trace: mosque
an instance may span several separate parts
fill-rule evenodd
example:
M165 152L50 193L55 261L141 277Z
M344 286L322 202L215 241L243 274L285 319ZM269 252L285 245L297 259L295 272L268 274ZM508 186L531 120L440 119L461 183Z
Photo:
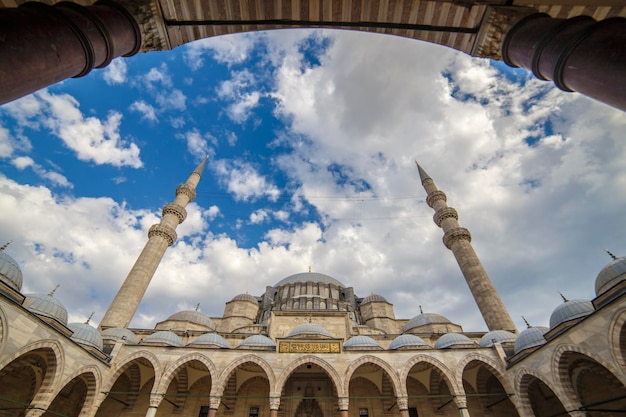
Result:
M358 289L346 286L340 278L309 271L278 279L260 295L238 294L225 304L222 317L209 317L198 311L181 311L164 318L152 329L135 329L128 326L167 247L176 241L176 227L186 219L185 206L194 198L207 160L203 161L177 189L175 200L163 208L161 222L151 227L146 244L97 329L88 323L67 323L67 311L54 294L21 294L22 273L5 245L0 252L0 417L70 416L293 417L492 417L622 416L626 407L626 257L616 258L600 270L595 282L596 297L592 300L563 300L550 316L550 328L529 326L519 333L471 245L471 233L459 225L457 212L447 205L446 196L418 164L418 171L437 225L444 230L443 244L453 253L487 325L489 332L465 332L462 326L432 312L422 312L411 318L396 318L392 304L382 295L358 296Z

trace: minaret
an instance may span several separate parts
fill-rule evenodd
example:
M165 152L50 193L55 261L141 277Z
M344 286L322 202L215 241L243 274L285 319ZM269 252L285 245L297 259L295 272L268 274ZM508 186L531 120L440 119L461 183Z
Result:
M127 327L132 319L145 292L167 248L173 244L177 238L175 230L177 226L185 220L187 214L185 208L196 196L196 189L206 164L207 156L191 174L185 183L177 187L175 200L171 203L164 205L161 222L152 226L148 233L148 241L100 323L99 329L115 327Z
M458 224L458 214L454 208L448 207L446 194L438 189L430 176L416 163L422 184L427 193L426 203L435 211L433 220L444 232L443 241L446 247L452 251L463 274L489 330L508 330L517 334L517 330L499 295L481 263L471 244L471 235L469 231Z

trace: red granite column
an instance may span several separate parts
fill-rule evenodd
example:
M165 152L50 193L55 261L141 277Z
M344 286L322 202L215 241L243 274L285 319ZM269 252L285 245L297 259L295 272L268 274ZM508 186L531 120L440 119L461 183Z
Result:
M113 58L132 55L138 52L141 45L141 35L139 27L132 15L123 7L108 1L101 1L92 6L86 7L71 3L62 3L52 6L41 3L26 3L17 8L0 8L0 105L67 78L84 76L95 67L103 67L109 64Z
M565 91L576 91L622 110L626 110L626 19L621 17L606 19L598 22L587 16L580 16L569 19L555 19L546 14L538 13L524 18L513 27L506 36L502 48L503 59L509 66L526 68L540 79L554 81L557 87Z

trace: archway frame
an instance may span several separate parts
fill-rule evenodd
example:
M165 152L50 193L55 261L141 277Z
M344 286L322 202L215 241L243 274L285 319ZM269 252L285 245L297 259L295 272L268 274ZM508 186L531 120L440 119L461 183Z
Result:
M308 364L313 364L322 368L329 377L335 386L338 397L346 397L350 394L344 391L344 383L338 372L334 368L334 367L324 360L316 356L310 355L306 355L289 363L281 373L277 379L273 391L269 391L271 396L280 397L283 389L287 381L298 367Z
M230 363L223 369L218 378L212 386L211 391L211 396L222 396L227 383L232 374L237 368L246 363L253 363L259 366L264 372L270 384L270 396L272 392L272 388L276 385L276 378L273 369L267 361L256 355L252 354L248 354Z
M569 397L564 393L562 389L558 384L554 384L553 381L547 382L544 376L542 376L534 369L523 367L518 370L516 374L514 383L515 387L515 391L519 397L520 409L525 414L530 416L534 415L530 402L529 393L530 378L525 377L531 377L536 379L545 384L555 395L566 410L574 410L579 408L581 405L571 401Z
M401 382L397 373L390 365L381 359L372 355L365 355L350 363L344 375L344 382L343 393L349 393L349 387L352 377L361 365L372 364L378 366L382 372L385 372L390 379L393 387L395 396L397 397L401 396L403 391Z

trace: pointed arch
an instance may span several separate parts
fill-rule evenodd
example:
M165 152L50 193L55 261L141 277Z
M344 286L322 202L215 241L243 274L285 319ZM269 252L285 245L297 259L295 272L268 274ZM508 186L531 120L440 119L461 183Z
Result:
M379 358L372 355L365 355L350 363L344 375L344 383L343 392L347 393L349 390L350 381L355 371L361 366L367 364L372 364L378 366L381 370L387 374L391 381L394 389L394 393L397 398L403 390L398 374L388 363Z
M215 365L209 358L202 354L198 353L191 353L180 358L166 369L161 377L158 385L153 389L153 393L164 393L175 376L182 366L193 361L201 362L205 366L211 377L212 385L216 381L217 373Z
M339 397L347 396L347 392L343 391L344 385L342 382L341 378L335 369L326 361L316 356L310 355L306 355L295 360L287 365L287 366L279 376L274 387L271 395L280 396L284 386L291 374L299 367L306 364L313 364L318 366L324 370L335 386L335 388Z
M0 357L2 357L2 354L9 336L9 323L4 312L0 306Z
M411 358L403 367L400 376L401 381L403 381L402 388L403 386L403 391L401 395L405 396L408 395L406 391L406 381L410 373L414 366L422 362L427 364L437 371L441 373L452 394L456 396L465 394L459 386L453 372L442 362L432 357L422 354L420 354Z
M222 396L225 386L232 373L240 366L248 362L256 364L263 370L267 377L270 385L270 393L275 386L276 380L272 367L263 359L258 356L252 354L248 354L228 364L228 365L221 373L219 377L212 386L211 395Z
M115 370L111 376L107 378L106 384L103 384L102 391L109 391L116 381L126 370L134 362L144 360L148 361L152 367L155 375L155 380L160 377L161 371L160 363L155 354L145 350L140 350L142 351L135 352L124 358L116 365Z
M615 360L621 367L626 367L626 309L622 309L615 313L612 319L612 323L610 327L611 330L609 334L609 343L610 349Z
M471 353L465 356L457 365L456 376L457 381L462 385L462 380L465 369L470 362L475 361L480 362L489 368L500 381L504 388L509 392L513 392L513 388L509 382L504 376L505 370L503 364L494 360L491 358L480 353Z
M85 366L74 372L61 383L50 397L50 401L45 408L54 412L78 416L86 411L92 409L101 380L101 375L99 369L94 366ZM84 394L80 396L81 390L84 389ZM77 386L80 382L84 386ZM78 392L79 396L75 396Z
M544 376L535 370L528 368L520 368L516 374L514 384L516 392L519 397L520 408L526 415L535 415L530 396L531 383L533 383L533 379L543 384L551 390L557 400L558 400L565 410L571 410L578 409L579 405L570 401L568 397L564 395L559 384L554 384L553 381L547 381Z

